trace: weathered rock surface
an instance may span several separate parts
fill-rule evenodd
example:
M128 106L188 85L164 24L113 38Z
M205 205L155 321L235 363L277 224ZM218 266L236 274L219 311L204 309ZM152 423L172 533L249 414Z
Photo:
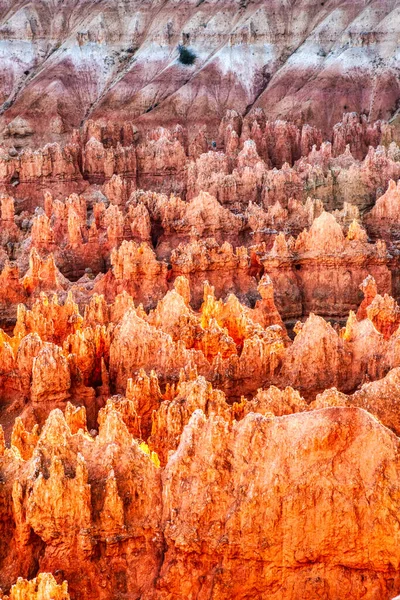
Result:
M220 417L205 418L201 411L195 412L181 439L179 449L170 459L163 477L163 520L168 547L158 583L158 598L195 598L198 594L215 598L291 598L342 597L344 589L349 597L390 598L398 586L397 516L385 511L396 502L391 482L398 479L398 439L363 410L332 408L277 418L268 418L252 413L239 422L230 424ZM369 570L373 564L374 576Z
M139 445L128 431L117 406L109 408L94 439L82 428L74 434L59 410L51 412L29 458L23 459L15 448L3 450L2 471L5 481L1 493L4 516L2 523L2 584L6 589L19 573L27 577L35 561L41 571L36 582L16 581L8 598L52 597L69 599L65 582L59 586L51 575L67 579L70 597L107 598L123 589L124 594L155 598L195 598L200 592L209 597L252 597L315 598L322 590L326 598L340 598L344 585L350 598L390 598L399 588L397 527L399 460L399 439L362 409L333 407L304 412L299 399L295 402L303 412L280 417L249 412L241 421L229 419L227 405L208 402L208 419L195 401L194 411L182 433L177 448L162 473L157 458L144 444ZM194 399L202 395L203 382L191 386ZM243 574L241 580L233 576L238 570Z
M400 152L396 122L399 93L395 62L399 15L396 1L346 2L217 1L114 2L20 2L0 4L0 337L0 597L12 600L259 600L390 600L400 592L399 518L400 510L400 244ZM194 64L179 62L177 44L194 51Z
M306 0L292 4L274 0L266 4L261 1L193 2L189 0L143 3L132 0L120 4L102 0L96 3L67 1L44 8L40 0L3 5L0 12L1 58L1 134L15 146L22 145L33 137L56 141L90 116L108 121L103 130L109 139L116 139L114 124L134 117L144 125L166 123L215 124L229 107L251 115L261 107L267 109L273 119L288 118L325 129L334 125L346 110L365 113L365 122L346 120L334 136L335 148L341 151L349 140L361 154L381 131L370 126L370 121L391 116L396 111L399 89L396 73L396 48L399 25L396 1L374 0L366 5L355 0L314 4ZM290 146L282 142L278 125L276 156L284 160L300 147L307 148L316 138L308 127L297 140L294 133ZM180 43L188 47L195 57L193 64L181 64L177 48ZM131 142L133 132L126 126L123 137Z

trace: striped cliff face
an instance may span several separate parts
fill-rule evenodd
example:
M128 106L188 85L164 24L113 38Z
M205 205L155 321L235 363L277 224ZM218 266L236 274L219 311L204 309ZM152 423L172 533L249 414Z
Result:
M286 118L299 122L309 122L323 129L325 136L345 111L363 112L372 120L391 117L395 113L399 96L397 44L400 19L396 0L343 0L286 2L275 0L269 2L228 0L218 1L114 2L103 0L93 3L71 1L46 3L36 0L2 3L0 15L0 77L1 129L23 141L35 136L39 140L56 141L89 118L113 120L139 120L145 126L173 123L215 125L230 107L245 115L257 107L265 108L269 119ZM192 54L193 61L181 61L178 46Z

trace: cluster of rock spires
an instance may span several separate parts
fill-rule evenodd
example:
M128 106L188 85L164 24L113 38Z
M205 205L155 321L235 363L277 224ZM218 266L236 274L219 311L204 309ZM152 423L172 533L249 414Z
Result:
M191 135L182 126L143 132L127 121L122 127L89 120L65 145L51 144L33 151L2 147L0 155L0 357L0 597L12 600L140 598L144 600L245 599L390 599L400 592L400 308L396 301L400 295L400 151L392 126L347 113L333 129L328 143L318 128L268 120L261 109L243 118L228 110L212 140L204 128Z

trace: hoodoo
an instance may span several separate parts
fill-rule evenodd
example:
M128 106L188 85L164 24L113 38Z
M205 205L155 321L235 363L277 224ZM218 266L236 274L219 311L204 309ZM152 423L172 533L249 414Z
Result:
M399 0L163 0L53 0L1 0L0 5L0 600L396 600L400 595L400 91L398 66Z

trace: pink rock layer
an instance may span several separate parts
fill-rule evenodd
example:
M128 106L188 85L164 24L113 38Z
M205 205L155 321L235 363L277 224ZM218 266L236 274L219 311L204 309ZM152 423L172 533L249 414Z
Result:
M259 108L265 108L272 119L289 119L298 123L311 123L327 133L346 110L364 113L369 121L396 116L400 91L395 57L400 29L397 2L392 0L345 0L284 2L280 0L221 0L214 2L199 0L169 0L158 2L100 0L96 2L69 0L48 5L38 0L19 0L0 4L1 80L0 102L1 110L0 130L19 145L30 138L57 141L90 117L118 122L133 118L147 127L159 123L215 126L228 108L235 107L240 114L253 114ZM186 46L195 58L193 64L181 64L178 45Z

